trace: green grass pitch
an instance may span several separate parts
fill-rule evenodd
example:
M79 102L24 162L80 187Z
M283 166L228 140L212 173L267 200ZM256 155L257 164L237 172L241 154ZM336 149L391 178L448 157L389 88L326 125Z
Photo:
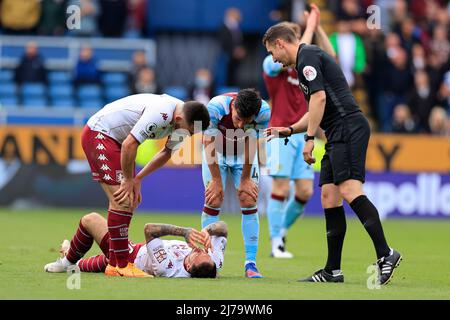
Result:
M70 290L66 288L67 274L50 274L43 272L43 265L55 260L58 255L59 245L64 238L70 239L81 216L89 211L77 210L48 210L14 211L0 208L0 224L2 228L0 235L0 299L201 299L230 299L234 300L265 299L450 299L450 257L448 249L450 244L450 221L387 220L384 225L389 244L403 253L404 259L389 286L371 290L367 289L367 267L375 260L373 247L370 240L357 219L349 219L343 255L344 284L306 284L295 281L300 277L306 276L324 265L326 257L325 221L320 218L301 218L291 230L288 239L288 248L296 257L290 260L276 260L269 257L270 245L266 218L261 219L260 246L258 257L258 265L265 279L245 279L243 273L244 254L239 215L225 215L221 217L229 224L229 237L224 266L219 279L167 279L163 278L141 279L108 278L101 274L81 274L81 290ZM137 243L143 240L143 223L150 222L168 223L199 228L200 215L150 214L135 214L130 230L130 238ZM98 253L100 249L96 248L90 253Z

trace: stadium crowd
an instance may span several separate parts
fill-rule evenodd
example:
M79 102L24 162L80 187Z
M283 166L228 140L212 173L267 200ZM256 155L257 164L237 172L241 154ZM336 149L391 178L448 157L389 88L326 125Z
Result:
M449 37L450 19L450 5L448 0L352 0L334 1L328 0L327 9L334 13L336 22L330 37L347 80L352 88L366 90L372 118L377 124L378 131L398 133L424 133L442 136L450 136L450 45ZM8 35L52 35L148 38L146 23L147 0L124 0L116 1L94 0L0 0L1 33ZM241 61L253 58L248 56L244 40L246 35L239 26L244 18L238 9L230 8L224 14L223 23L218 30L218 41L222 50L218 58L222 67L215 70L201 69L197 71L192 85L186 88L190 98L205 102L214 95L216 86L237 86L236 71ZM160 93L163 89L159 84L153 68L147 64L145 54L138 51L133 58L133 66L127 77L130 93ZM46 82L46 71L36 43L30 42L27 46L24 56L15 71L16 84L27 82ZM78 61L72 73L73 86L89 83L101 83L101 78L92 49L86 45L81 48ZM78 30L65 29L67 6L78 5L81 11L82 28ZM374 28L368 28L368 19L372 12L366 10L372 5L379 5L381 25ZM281 9L294 11L294 4L302 1L285 0ZM294 16L288 13L280 16L285 18Z

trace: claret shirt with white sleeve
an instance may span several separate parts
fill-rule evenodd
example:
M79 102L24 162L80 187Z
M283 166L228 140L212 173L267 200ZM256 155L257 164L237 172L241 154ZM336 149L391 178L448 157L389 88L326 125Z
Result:
M147 139L161 139L170 136L174 130L173 124L171 124L176 105L183 102L183 101L165 94L160 95L150 94L134 94L112 102L106 105L89 119L87 124L91 130L101 132L122 144L126 138L130 133L140 144ZM178 134L176 139L169 139L166 146L170 149L174 150L179 148L183 140Z

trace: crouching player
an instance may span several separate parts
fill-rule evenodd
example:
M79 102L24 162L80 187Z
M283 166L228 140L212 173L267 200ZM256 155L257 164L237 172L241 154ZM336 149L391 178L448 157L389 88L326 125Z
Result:
M202 227L205 227L219 220L218 215L220 211L224 196L224 190L228 173L231 174L237 193L242 213L242 229L245 251L245 276L249 278L258 278L262 277L256 266L256 260L259 238L259 222L257 206L259 173L259 165L257 151L257 145L258 131L267 127L270 119L270 106L260 98L259 93L253 89L244 89L236 93L229 93L214 97L207 106L211 121L209 128L205 132L203 147L202 175L205 188L205 202L202 214Z
M171 277L215 278L218 270L222 268L227 240L227 227L224 222L218 221L210 225L201 231L191 228L180 227L168 224L155 224L149 223L145 225L144 230L146 243L139 243L135 244L129 241L129 262L134 263L137 268L152 276ZM53 273L65 272L76 264L81 272L104 272L108 264L110 239L108 231L107 220L97 213L91 213L84 216L81 220L78 228L71 242L65 239L60 250L61 256L54 262L45 265L44 270ZM94 241L99 245L103 254L82 259L92 246ZM174 240L160 240L162 236L183 236L186 241ZM199 244L205 247L200 249Z

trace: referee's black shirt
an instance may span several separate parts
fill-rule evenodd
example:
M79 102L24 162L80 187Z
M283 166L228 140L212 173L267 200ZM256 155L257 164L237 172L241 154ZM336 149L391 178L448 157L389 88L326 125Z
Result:
M333 125L341 119L350 114L360 111L358 106L351 92L343 73L334 58L318 47L314 45L301 44L298 51L296 67L300 82L300 86L306 97L309 103L311 95L318 91L324 90L326 94L326 103L323 117L319 126L326 132L333 127Z

